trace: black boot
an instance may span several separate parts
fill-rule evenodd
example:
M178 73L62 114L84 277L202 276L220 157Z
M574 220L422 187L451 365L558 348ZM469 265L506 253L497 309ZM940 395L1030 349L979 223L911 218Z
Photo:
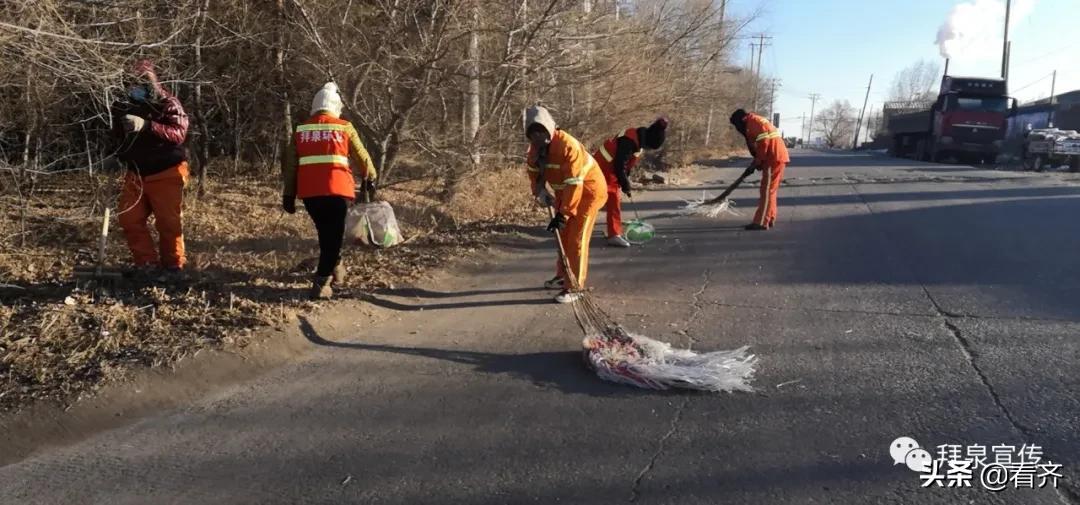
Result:
M763 231L768 229L767 227L760 225L756 223L752 223L745 226L744 229L748 231Z

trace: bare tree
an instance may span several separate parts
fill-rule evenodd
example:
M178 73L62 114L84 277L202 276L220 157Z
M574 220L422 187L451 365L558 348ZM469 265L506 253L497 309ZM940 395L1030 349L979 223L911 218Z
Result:
M898 102L907 102L920 104L933 102L937 95L936 86L941 82L940 67L936 62L928 60L920 60L898 72L894 78L889 93L889 101Z
M831 148L843 148L850 147L854 133L857 114L856 109L846 100L842 101L837 100L821 111L815 118L817 130L821 135L826 145Z
M38 1L0 3L0 56L5 57L5 74L0 79L0 160L26 174L59 169L85 169L108 153L108 107L119 94L123 71L136 57L153 57L166 84L193 114L191 146L198 159L197 177L226 179L245 171L272 172L293 124L303 120L313 93L331 79L343 90L347 118L357 126L385 181L430 177L452 191L474 171L521 161L520 111L538 101L552 109L561 125L592 145L628 126L646 124L662 113L674 119L665 152L689 152L704 145L734 142L715 119L746 103L760 82L734 66L734 41L756 14L740 18L725 10L727 1L707 0L588 0L371 0L293 0L213 2L206 0L111 0L107 2ZM13 178L0 178L10 188ZM228 156L233 163L214 162Z

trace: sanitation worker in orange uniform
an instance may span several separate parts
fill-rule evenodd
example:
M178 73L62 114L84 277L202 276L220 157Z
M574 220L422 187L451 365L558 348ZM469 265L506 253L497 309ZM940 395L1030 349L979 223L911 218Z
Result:
M163 268L167 277L179 276L186 263L182 224L183 193L188 181L187 151L184 146L189 124L188 118L179 100L161 86L151 61L142 59L133 66L126 83L127 96L111 106L113 133L120 144L114 155L105 161L111 165L119 161L126 169L118 207L118 222L122 229L136 266L143 270ZM150 216L154 216L159 244L154 243L147 223Z
M340 117L343 106L337 87L333 82L325 84L313 99L310 118L296 127L292 141L288 143L283 163L283 189L282 206L287 213L295 213L295 198L301 199L317 230L320 256L311 291L311 297L315 299L330 299L333 293L332 283L343 283L346 270L339 260L344 238L346 218L349 205L355 200L356 190L350 162L351 157L361 169L366 188L373 192L377 174L374 166L353 125Z
M554 207L555 214L546 229L553 232L557 230L571 271L577 282L577 288L584 289L587 277L590 240L599 210L606 204L608 190L603 173L595 160L578 140L557 127L551 114L543 107L535 106L526 110L524 123L526 136L530 143L527 159L527 168L533 195L541 205ZM555 277L544 284L547 289L562 289L554 300L559 303L571 303L583 295L582 291L572 289L562 262L558 260ZM549 184L555 194L546 189Z
M759 203L752 223L748 224L744 229L757 231L770 229L774 226L777 214L777 193L786 166L790 160L784 141L779 131L764 117L738 109L730 117L731 124L744 136L753 159L753 166L762 173Z
M619 194L620 188L627 197L631 197L631 188L628 174L643 155L645 149L659 149L663 144L668 123L667 118L659 118L647 127L630 128L621 134L606 140L593 156L601 168L607 182L606 229L608 245L614 247L630 247L630 243L623 237L621 217L621 204Z

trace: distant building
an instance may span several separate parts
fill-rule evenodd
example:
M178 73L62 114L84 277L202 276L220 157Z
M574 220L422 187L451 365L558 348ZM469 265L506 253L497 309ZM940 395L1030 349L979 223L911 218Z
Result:
M1030 124L1035 129L1048 128L1051 121L1051 112L1053 112L1053 125L1058 128L1068 130L1080 130L1080 89L1054 96L1054 105L1050 106L1050 99L1046 98L1027 103L1019 107L1016 115L1009 119L1008 134L1008 139L1018 139L1023 135L1026 125Z

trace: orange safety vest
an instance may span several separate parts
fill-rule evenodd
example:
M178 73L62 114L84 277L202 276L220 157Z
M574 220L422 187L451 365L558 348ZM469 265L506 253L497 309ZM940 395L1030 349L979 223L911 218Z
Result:
M324 114L317 114L306 122L297 126L294 135L297 159L297 186L296 197L301 198L324 196L339 196L352 200L355 196L355 184L349 162L349 140L346 131L350 122Z
M606 200L607 187L605 179L595 160L579 141L561 129L556 129L548 147L548 155L542 168L538 164L536 147L530 145L526 158L528 175L535 194L538 184L548 183L555 192L559 212L566 217L573 217L590 208L597 199ZM542 171L544 181L538 181Z
M746 138L748 146L753 146L754 160L758 165L770 167L787 163L791 160L780 132L765 118L753 113L748 113L746 120Z
M616 152L618 135L610 138L605 141L599 150L593 155L596 160L605 174L610 174L614 172L614 157ZM643 150L638 135L638 128L629 128L621 135L631 139L638 148L626 164L625 171L628 173L637 163L643 155Z

